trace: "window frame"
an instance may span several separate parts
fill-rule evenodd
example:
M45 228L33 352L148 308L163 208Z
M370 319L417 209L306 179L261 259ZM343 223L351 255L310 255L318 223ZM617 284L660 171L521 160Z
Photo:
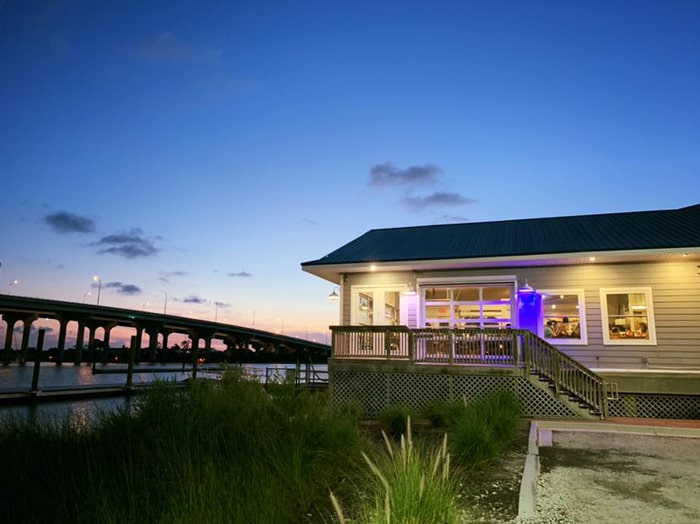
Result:
M419 298L419 317L418 325L425 327L428 320L426 313L426 308L431 301L427 301L425 295L427 288L433 287L448 288L452 289L464 287L482 288L491 287L505 287L509 288L510 298L508 304L510 312L510 319L495 319L491 322L485 321L488 317L484 317L484 305L489 306L491 302L496 305L495 301L484 301L481 290L479 298L480 318L472 322L467 322L468 326L466 329L500 329L497 324L504 323L509 323L512 328L517 328L518 319L516 298L517 292L517 281L515 276L509 276L455 277L419 278L417 282ZM454 329L455 318L454 311L455 302L451 290L450 297L444 304L450 306L450 318L443 320L449 325L441 326L435 329Z
M542 297L542 320L538 325L538 336L544 340L555 346L562 345L588 345L585 298L585 293L583 289L563 289L553 288L551 289L537 290ZM578 314L579 320L580 338L546 338L544 331L544 320L547 316L544 307L544 295L577 295L578 299Z
M657 345L654 314L652 287L616 287L614 288L600 288L600 298L603 344L605 345ZM646 302L647 331L648 329L649 339L635 338L629 338L611 339L608 324L609 313L608 311L607 296L612 294L624 294L628 295L637 294L644 294Z

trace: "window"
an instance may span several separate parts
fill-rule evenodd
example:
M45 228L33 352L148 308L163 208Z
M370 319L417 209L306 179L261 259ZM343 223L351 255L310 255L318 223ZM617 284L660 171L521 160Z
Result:
M585 317L584 294L582 290L542 290L542 320L539 329L539 335L546 340L556 345L569 344L587 344Z
M513 287L506 285L475 286L466 285L462 286L432 286L423 288L423 319L425 327L484 328L502 328L511 327L513 304Z
M603 336L605 344L644 345L656 345L656 338L653 313L651 288L618 288L600 289L601 301L601 308L603 320Z
M386 287L361 285L351 287L351 324L368 326L379 325L399 325L401 316L400 295L406 286L390 286Z

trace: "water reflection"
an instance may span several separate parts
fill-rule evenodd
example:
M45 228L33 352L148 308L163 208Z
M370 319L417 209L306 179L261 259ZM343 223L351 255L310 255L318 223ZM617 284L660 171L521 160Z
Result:
M134 401L126 397L110 397L87 400L38 403L34 405L0 406L0 425L4 420L17 419L55 425L69 423L78 427L88 427L96 422L102 414L115 412L120 409L130 409L135 405ZM90 365L82 365L64 364L60 366L50 362L41 363L38 389L45 390L84 386L125 386L127 365L115 364L98 364L94 374ZM182 381L191 378L191 370L179 364L142 364L134 366L133 379L134 385L151 383L156 380L169 381ZM30 391L32 382L33 365L20 366L16 363L0 367L0 393L5 392ZM294 364L256 364L240 366L245 372L261 381L283 381L289 372L295 371ZM319 365L312 368L303 367L299 370L302 381L316 372L327 373L327 365ZM199 370L199 377L215 377L218 373L204 367Z

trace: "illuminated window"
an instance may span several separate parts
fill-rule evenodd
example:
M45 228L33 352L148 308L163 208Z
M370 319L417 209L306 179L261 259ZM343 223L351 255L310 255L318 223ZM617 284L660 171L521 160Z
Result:
M605 344L632 345L656 345L656 339L651 288L609 288L600 290L601 302L601 309L603 321L603 336Z
M463 328L511 328L512 315L513 287L505 285L491 285L489 286L451 286L429 287L423 288L423 317L425 326L436 328L446 327Z
M542 290L542 322L539 329L539 335L546 340L556 345L569 344L587 344L587 338L585 317L584 294L582 290Z

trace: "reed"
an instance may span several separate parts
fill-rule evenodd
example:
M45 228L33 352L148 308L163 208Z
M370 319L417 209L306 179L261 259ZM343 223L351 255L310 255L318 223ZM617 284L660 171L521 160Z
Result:
M166 384L157 384L150 393L137 399L134 408L102 416L90 429L68 425L40 426L10 420L0 430L0 449L5 450L0 476L4 492L0 500L0 522L141 523L298 522L301 515L333 513L326 495L329 488L339 486L349 469L340 466L359 460L360 439L356 417L350 411L334 410L319 396L296 392L292 386L280 386L269 391L232 373L217 382L195 380L187 390L176 390Z
M464 403L464 408L455 418L448 430L450 441L450 448L458 463L469 468L475 468L498 458L516 437L520 424L520 406L517 397L508 391L502 390L480 399Z

